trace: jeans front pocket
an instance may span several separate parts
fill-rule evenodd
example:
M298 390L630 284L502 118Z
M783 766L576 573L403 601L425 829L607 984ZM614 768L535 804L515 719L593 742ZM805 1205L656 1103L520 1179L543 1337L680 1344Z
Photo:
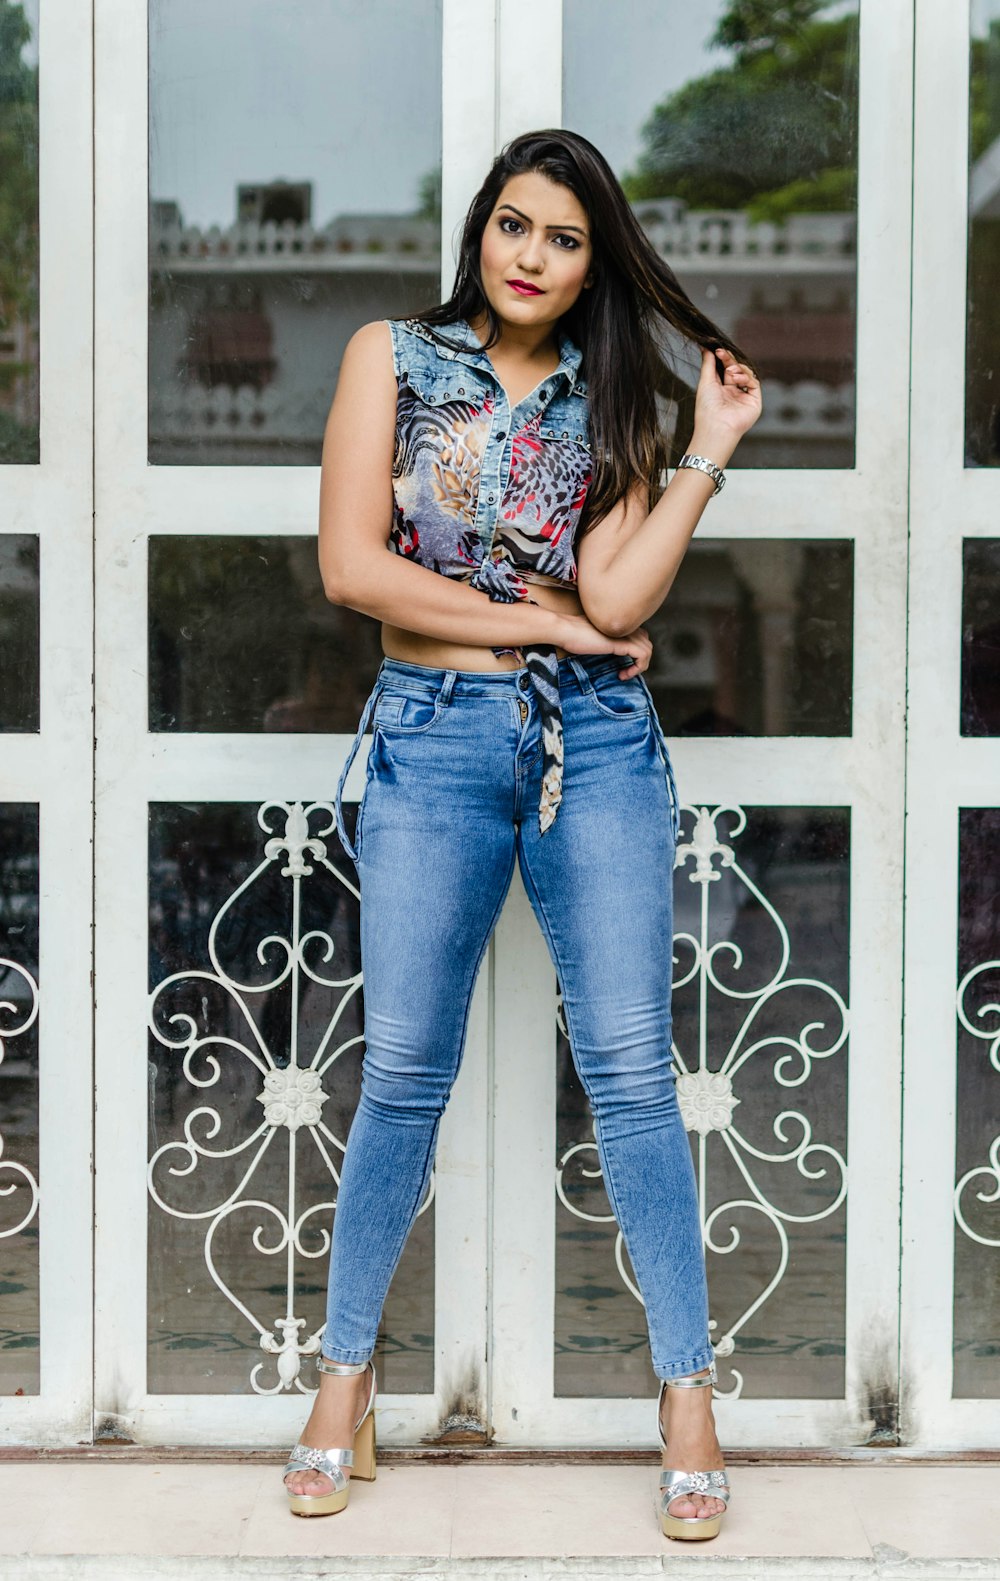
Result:
M374 727L386 734L416 735L429 731L441 716L444 707L440 695L428 693L412 693L404 691L387 691L383 692L374 716Z
M615 670L610 669L591 676L588 695L601 713L610 718L626 721L649 717L650 706L648 697L638 676L622 681ZM622 659L622 667L628 661Z

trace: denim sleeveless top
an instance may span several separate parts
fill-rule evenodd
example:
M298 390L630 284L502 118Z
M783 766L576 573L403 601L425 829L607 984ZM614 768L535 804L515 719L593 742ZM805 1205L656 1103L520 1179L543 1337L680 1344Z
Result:
M580 375L581 350L558 328L559 366L512 409L488 355L466 320L431 330L414 319L388 320L398 387L393 475L393 518L388 546L395 552L450 577L467 581L494 601L530 600L529 585L574 586L577 574L573 542L592 476L587 389ZM554 646L536 645L522 650L541 719L543 755L539 824L542 834L552 825L562 796L563 738L557 659ZM439 345L433 334L449 340L450 346ZM496 655L514 652L509 648L494 648Z

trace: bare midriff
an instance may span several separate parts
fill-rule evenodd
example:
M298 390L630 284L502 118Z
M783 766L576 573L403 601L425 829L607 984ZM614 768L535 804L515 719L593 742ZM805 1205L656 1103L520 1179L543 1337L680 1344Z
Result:
M520 668L521 660L514 654L496 656L491 648L454 643L408 631L402 628L382 623L382 646L386 657L431 668L491 672ZM544 607L569 615L583 615L583 609L576 589L555 587L544 584L531 584L530 595L532 601ZM557 646L556 653L559 658L565 657L565 651Z

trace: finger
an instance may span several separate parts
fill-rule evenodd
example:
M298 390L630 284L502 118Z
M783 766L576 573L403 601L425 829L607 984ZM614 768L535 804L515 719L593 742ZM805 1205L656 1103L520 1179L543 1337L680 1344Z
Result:
M718 383L718 377L714 352L707 348L701 348L702 363L699 378L699 386L705 386Z

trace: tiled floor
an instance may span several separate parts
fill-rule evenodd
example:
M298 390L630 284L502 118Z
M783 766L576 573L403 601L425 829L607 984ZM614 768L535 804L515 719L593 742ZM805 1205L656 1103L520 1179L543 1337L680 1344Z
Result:
M57 1460L0 1463L0 1577L5 1581L29 1576L127 1578L312 1575L366 1577L500 1576L528 1581L535 1577L679 1575L697 1566L703 1578L736 1572L746 1581L775 1577L919 1577L919 1581L1000 1580L1000 1466L734 1467L732 1509L720 1537L703 1545L671 1543L661 1537L655 1511L657 1472L655 1466L410 1464L382 1466L375 1484L355 1483L347 1511L327 1519L297 1520L286 1511L279 1466L206 1463L114 1464Z

